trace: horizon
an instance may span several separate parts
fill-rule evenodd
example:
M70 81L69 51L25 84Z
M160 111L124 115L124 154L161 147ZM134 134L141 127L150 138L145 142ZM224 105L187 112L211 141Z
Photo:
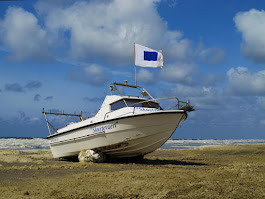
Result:
M137 0L133 1L115 0L111 1L79 0L31 0L27 1L0 1L0 137L47 137L49 133L44 117L41 112L43 108L67 113L82 112L87 117L96 113L104 99L105 95L110 93L108 87L113 81L122 82L127 79L129 84L134 84L134 42L152 49L163 51L164 65L163 69L155 68L137 67L137 82L155 97L177 97L183 101L189 100L196 111L188 113L188 118L176 130L171 139L188 139L265 139L265 39L263 35L265 28L265 2L261 0L245 1L206 1L187 0ZM59 127L71 122L71 118L52 118L50 122Z

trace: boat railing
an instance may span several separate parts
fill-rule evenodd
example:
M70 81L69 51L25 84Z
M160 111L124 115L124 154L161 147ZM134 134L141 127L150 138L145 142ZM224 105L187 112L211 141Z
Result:
M81 114L75 114L77 113L72 114L64 113L64 110L62 113L52 112L51 110L48 112L45 111L43 107L42 113L44 114L48 129L50 135L52 135L52 133L50 127L52 128L55 133L58 133L56 128L49 122L47 116L45 115L55 115L60 116L58 115L65 116L72 116L79 117L81 121L85 120L85 118L82 113L81 111Z
M167 109L163 109L166 110L170 110L176 107L177 107L178 110L182 110L190 112L190 111L194 111L194 106L192 106L190 105L190 101L188 100L187 102L181 101L177 98L175 97L172 97L168 98L163 98L153 99L145 100L138 102L135 103L128 106L129 107L134 107L134 108L138 106L140 104L151 102L155 102L165 100L177 100L177 103L173 106ZM150 107L145 107L148 108L152 108L151 104Z
M143 98L144 97L148 97L151 98L143 101L137 102L128 106L126 103L125 103L127 107L135 107L139 104L151 102L156 102L162 100L170 100L174 99L177 100L177 103L173 106L165 110L170 110L176 107L177 107L178 110L184 110L189 112L194 110L193 106L190 105L190 101L189 100L186 102L182 101L175 97L165 98L154 99L147 90L140 86L130 85L128 83L126 79L124 82L125 83L119 83L115 81L111 86L110 84L111 95L113 90L118 92L121 97L122 95L116 86L127 87L137 89L139 90Z
M189 99L187 102L181 101L178 98L174 97L169 97L171 98L166 98L150 99L144 100L128 105L127 106L127 102L125 107L133 107L133 111L124 113L126 114L130 114L129 113L135 114L135 111L136 107L149 108L154 108L149 103L150 107L140 106L139 105L144 103L153 102L158 103L159 105L158 101L167 100L177 100L177 103L173 106L167 109L163 109L159 106L158 110L159 109L164 110L171 110L175 108L176 106L177 110L183 110L188 112L195 111L194 106L192 106L191 107ZM107 115L114 111L110 111L106 113L105 112L104 119L105 120Z

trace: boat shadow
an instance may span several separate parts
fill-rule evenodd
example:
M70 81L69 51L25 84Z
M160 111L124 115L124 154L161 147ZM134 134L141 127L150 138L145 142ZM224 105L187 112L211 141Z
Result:
M141 159L137 158L109 158L102 163L98 163L101 164L107 163L114 164L130 164L149 165L181 165L200 166L208 166L208 164L204 163L189 161L184 161L168 159L149 159L145 158ZM72 157L70 158L60 158L59 161L75 162L79 162L78 158L76 157Z

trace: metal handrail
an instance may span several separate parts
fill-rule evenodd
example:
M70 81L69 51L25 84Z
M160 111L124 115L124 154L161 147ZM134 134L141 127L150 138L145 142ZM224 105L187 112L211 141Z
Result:
M45 115L55 115L59 116L57 115L68 116L74 116L79 117L81 121L85 120L85 119L83 115L81 111L81 114L75 114L77 113L72 114L64 113L64 111L61 113L51 112L51 110L48 112L45 111L43 107L42 112L44 114L48 129L50 135L52 135L52 133L50 127L54 130L55 133L58 133L55 127L49 122L47 116Z
M178 111L179 110L194 111L193 106L190 105L190 101L184 102L185 101L181 101L176 97L172 97L168 98L164 98L152 99L141 101L130 105L127 107L135 107L135 105L140 104L147 102L156 102L162 100L166 100L175 99L177 100L177 104L165 110L169 110L175 107L178 107ZM186 109L181 109L185 107L186 107Z
M114 90L112 85L110 86L111 90L111 92L115 90L117 90L119 92L120 96L122 96L120 92L119 91L116 86L121 86L125 87L134 88L139 90L143 97L148 96L152 99L150 99L138 102L128 106L128 105L129 104L125 103L127 107L134 107L138 104L139 104L152 101L152 102L156 102L160 100L164 100L175 99L177 100L177 104L173 106L166 110L169 110L175 107L178 107L178 110L193 111L195 111L194 110L193 106L190 105L190 101L184 102L179 100L178 98L174 97L168 98L164 98L154 99L143 87L135 85L129 85L126 80L124 83L119 83L115 81L113 84L115 88ZM141 90L142 88L143 92L141 92Z
M171 97L169 98L165 98L151 99L145 100L132 104L128 106L126 102L125 106L126 105L125 107L132 107L134 108L132 113L134 114L135 113L135 109L137 104L141 104L147 102L156 102L161 100L165 100L176 99L178 101L177 104L167 109L164 110L170 110L175 107L178 107L178 110L182 110L190 112L195 110L194 109L193 106L190 105L190 101L184 102L185 101L181 101L176 97ZM106 115L114 111L110 111L106 113L105 113L104 117L104 121L106 119ZM122 108L124 108L123 106ZM147 106L146 108L148 108Z

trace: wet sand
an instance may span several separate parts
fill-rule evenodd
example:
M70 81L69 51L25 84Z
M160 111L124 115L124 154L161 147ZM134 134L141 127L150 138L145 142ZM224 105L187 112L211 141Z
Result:
M211 146L198 149L176 150L164 150L160 149L150 154L146 155L144 161L140 163L136 163L125 161L114 161L107 163L82 163L57 159L53 159L49 150L29 150L25 151L9 150L0 150L0 198L115 198L162 198L166 199L175 198L265 198L265 145L226 145L224 146Z

